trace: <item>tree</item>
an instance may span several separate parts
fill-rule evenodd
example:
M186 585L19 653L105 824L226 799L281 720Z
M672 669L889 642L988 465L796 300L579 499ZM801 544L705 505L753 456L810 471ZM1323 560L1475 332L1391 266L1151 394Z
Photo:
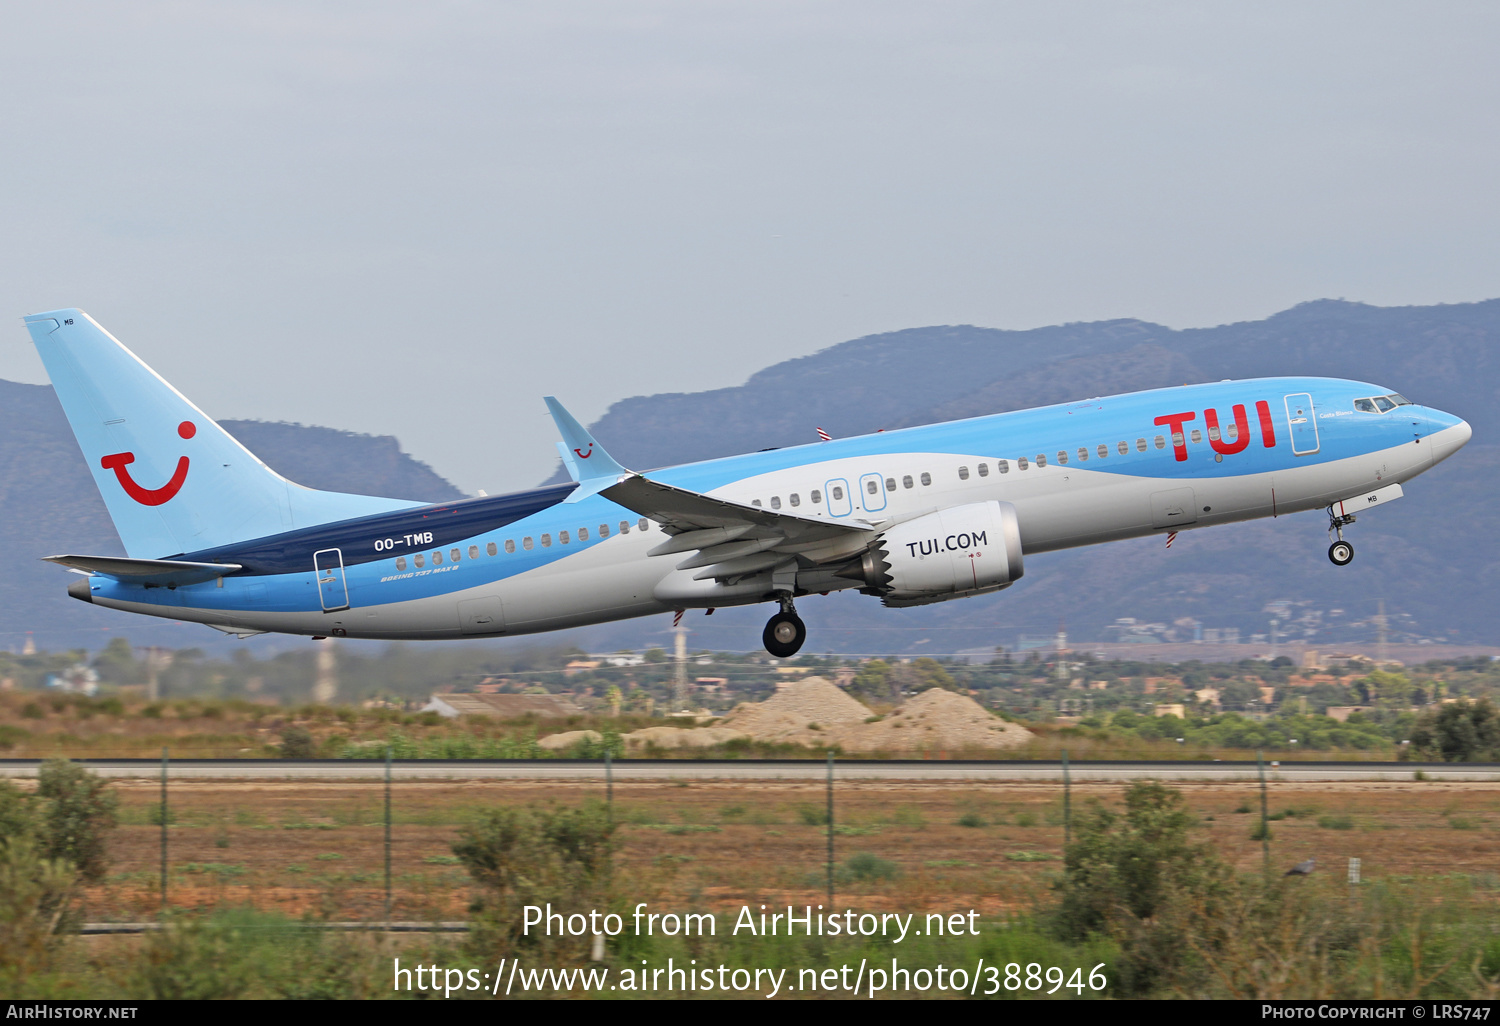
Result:
M103 878L108 866L107 833L116 826L117 797L108 788L108 782L75 763L59 758L46 760L39 769L37 795L43 802L40 855L45 859L59 859L71 865L83 879L93 882Z
M889 683L891 668L889 664L879 659L872 659L860 666L848 689L850 692L870 698L885 698L890 696L890 687Z
M1411 738L1414 747L1449 762L1496 761L1500 756L1500 712L1486 697L1476 701L1460 701L1447 704L1436 711L1423 714Z
M606 691L605 696L605 700L610 707L613 716L618 717L623 700L623 695L619 686L615 684L611 684Z

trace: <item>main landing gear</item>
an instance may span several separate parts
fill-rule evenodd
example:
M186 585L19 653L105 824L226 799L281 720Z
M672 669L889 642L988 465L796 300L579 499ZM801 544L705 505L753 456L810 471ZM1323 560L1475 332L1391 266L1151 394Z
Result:
M787 658L796 654L805 642L807 633L805 624L796 613L793 601L789 594L780 597L781 611L770 618L763 632L763 644L769 654L777 658Z
M1330 521L1329 532L1337 538L1329 547L1328 554L1330 561L1337 566L1346 566L1352 561L1354 554L1354 546L1343 538L1343 527L1355 522L1356 517L1352 514L1338 515L1334 513L1334 506L1328 508Z

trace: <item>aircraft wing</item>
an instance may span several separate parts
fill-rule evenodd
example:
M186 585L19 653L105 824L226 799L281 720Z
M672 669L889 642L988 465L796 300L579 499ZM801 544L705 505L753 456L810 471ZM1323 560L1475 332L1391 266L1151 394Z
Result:
M676 564L678 570L700 569L694 580L731 580L777 568L780 574L795 565L805 567L846 561L866 550L877 530L870 525L803 516L724 500L650 480L619 465L554 397L544 398L564 441L558 446L565 465L579 486L564 501L572 503L595 493L660 524L672 538L650 551L650 557L691 554Z
M72 555L57 555L42 558L76 572L108 576L127 583L153 585L185 585L212 580L242 569L240 564L226 564L104 556Z
M659 523L673 537L650 551L651 557L696 552L675 566L680 570L703 568L694 579L728 579L762 571L793 558L807 566L847 560L864 551L876 535L875 526L803 516L732 502L654 481L639 475L630 475L599 491L605 498Z

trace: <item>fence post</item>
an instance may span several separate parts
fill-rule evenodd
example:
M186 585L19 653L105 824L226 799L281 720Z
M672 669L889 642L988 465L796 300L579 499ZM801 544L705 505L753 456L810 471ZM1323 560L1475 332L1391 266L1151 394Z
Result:
M384 882L385 886L384 917L388 928L391 921L392 911L392 866L391 855L392 833L392 806L391 785L392 763L392 747L388 743L386 751L384 783Z
M160 877L161 909L164 916L168 906L168 789L169 751L165 745L162 750L160 781Z
M1257 765L1260 785L1261 823L1261 837L1263 849L1263 868L1265 873L1269 878L1270 870L1267 786L1264 767L1263 755L1261 750L1257 750Z
M833 788L834 776L834 754L830 750L827 757L826 803L827 811L827 875L828 905L831 912L834 904L834 796Z
M607 810L610 822L613 823L612 774L612 753L609 747L605 748L605 769Z
M1067 859L1068 848L1073 842L1073 780L1068 773L1068 751L1066 747L1062 752L1062 852Z

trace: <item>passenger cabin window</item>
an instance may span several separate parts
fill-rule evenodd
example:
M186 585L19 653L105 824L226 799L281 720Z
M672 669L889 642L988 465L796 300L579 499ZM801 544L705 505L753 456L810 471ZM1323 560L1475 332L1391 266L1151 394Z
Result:
M1088 451L1087 447L1080 447L1077 451L1079 460L1082 461L1086 461L1089 457Z
M960 480L969 480L969 468L966 466L961 466L958 470L958 476Z
M1185 445L1185 439L1181 432L1174 432L1172 435L1172 440L1174 447L1181 447Z
M1128 453L1128 442L1121 440L1123 441L1118 442L1117 448L1119 453L1123 455Z
M977 472L980 477L986 477L989 473L989 467L987 463L982 463L977 466Z
M647 518L643 517L638 519L638 527L641 532L649 532L650 522Z
M1018 470L1024 471L1029 468L1029 463L1026 457L1019 457L1016 462Z
M1202 434L1200 430L1195 427L1191 432L1191 441L1195 444L1201 444L1202 440Z
M879 483L873 479L866 482L867 493L873 496L879 494Z
M1009 463L1005 460L999 460L997 463L997 469L999 473L1004 474L1009 473Z
M432 562L434 566L440 565L443 561L443 556L441 551L434 551L432 554Z
M461 557L461 550L457 548L452 548L449 553L450 561L455 563L460 561Z
M527 551L532 551L534 548L534 542L532 536L525 536L523 539L523 549Z
M813 504L820 504L822 501L821 491L817 489L813 489L810 493L810 499Z
M1208 436L1211 440L1216 441L1220 440L1220 431L1218 427L1210 427L1208 431Z
M550 533L543 533L540 537L540 543L544 549L551 547L552 539Z
M1237 423L1231 422L1227 427L1228 437L1231 442L1237 440L1238 432L1238 427Z
M496 543L490 541L486 546L486 554L492 557L497 555L498 551Z
M620 521L619 530L622 535L629 533L630 526L628 521Z
M1165 440L1164 436L1159 435L1154 438L1155 447L1160 450L1165 448Z
M770 507L774 510L779 510L781 507L781 500L779 496L773 496L770 501Z
M407 568L407 562L405 557L397 557L395 565L397 570L404 572Z
M923 486L930 486L933 481L929 472L922 472L920 476L920 481Z
M1100 459L1107 458L1108 450L1108 446L1105 444L1099 444L1097 447L1097 454Z
M419 553L414 556L414 563L416 568L423 568L425 565L425 559L424 555Z
M902 480L904 488L910 489L914 487L914 481L911 475L904 475Z
M1066 451L1059 451L1057 454L1057 463L1060 465L1066 465L1068 462L1068 455Z
M589 533L587 527L582 527L578 529L578 540L581 542L589 540Z
M751 504L755 507L759 508L763 506L762 500L758 499L753 499Z
M789 496L789 503L793 508L800 506L800 498L798 493L791 493Z
M513 554L516 550L514 539L507 539L504 543L504 551L508 554Z
M1145 438L1138 438L1136 441L1136 449L1140 452L1145 452L1147 449L1147 442Z
M1047 465L1045 454L1038 454L1036 458L1036 466L1041 469Z
M842 487L838 486L834 486L831 490L831 496L834 501L842 501L844 498L844 493Z
M599 524L599 535L601 539L609 537L610 531L608 524Z
M474 559L478 559L480 555L480 551L478 545L472 545L469 549L469 558Z
M565 530L559 532L559 543L565 545L570 544L570 532Z
M896 490L897 486L896 478L889 478L885 480L885 485L888 492Z

